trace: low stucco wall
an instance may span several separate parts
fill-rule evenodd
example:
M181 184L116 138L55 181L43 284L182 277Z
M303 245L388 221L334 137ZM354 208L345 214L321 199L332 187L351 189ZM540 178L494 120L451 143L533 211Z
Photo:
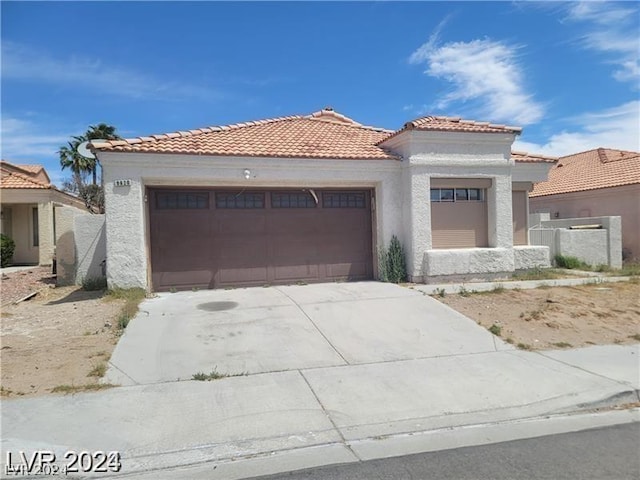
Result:
M81 284L84 279L95 279L105 277L104 267L106 260L106 240L105 215L80 215L75 218L75 240L77 256L76 273L76 283Z
M531 218L531 224L542 228L531 230L531 244L546 245L551 249L551 256L559 255L576 257L591 265L608 265L614 268L622 268L622 232L621 217L617 216L548 220L548 214L533 214ZM578 230L570 230L569 227L580 225L601 225L602 229Z
M457 275L467 275L483 278L484 275L505 272L512 272L514 268L514 258L513 249L501 248L474 248L470 249L444 249L432 250L425 252L423 270L425 274L424 282L430 281L429 277L437 277Z
M547 268L551 266L550 259L550 249L546 246L515 246L513 250L515 270L523 270L537 268Z
M555 236L556 246L556 251L558 255L576 257L593 266L598 265L608 265L609 263L607 248L607 230L578 230L558 229Z
M104 215L95 215L83 212L77 209L69 207L58 207L55 209L56 215L56 237L57 285L65 285L82 284L83 279L104 278L103 263L106 258L106 248L105 219Z

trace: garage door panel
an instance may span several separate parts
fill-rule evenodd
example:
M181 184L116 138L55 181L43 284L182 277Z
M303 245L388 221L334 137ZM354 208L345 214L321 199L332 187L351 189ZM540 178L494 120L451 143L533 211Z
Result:
M287 281L306 280L318 278L319 274L319 268L317 264L309 265L311 264L286 264L288 265L276 266L274 268L274 281Z
M154 201L149 202L152 281L155 289L165 289L197 286L201 288L331 280L372 278L373 264L369 191L339 193L339 204L333 191L332 207L323 208L323 190L317 190L320 201L317 205L297 196L301 190L252 191L250 196L265 198L262 203L235 202L236 195L222 189L209 189L206 193L213 200L205 208L180 210L169 208L173 203L165 202L162 210L156 208ZM350 201L354 194L362 208L344 207L341 202L345 197ZM150 189L151 196L160 191L165 191L165 198L172 198L171 189ZM272 208L272 198L279 199Z
M178 287L201 287L210 285L212 282L213 274L210 270L194 269L182 269L175 271L166 271L154 273L154 284L159 285L166 285Z
M214 214L216 217L216 227L219 235L227 237L231 237L237 235L254 235L263 234L266 230L266 220L264 212L245 211L237 210L232 211L226 210L222 213L218 209Z
M236 285L263 284L268 283L267 267L241 267L235 266L232 268L221 268L217 270L216 277L216 284L223 285Z

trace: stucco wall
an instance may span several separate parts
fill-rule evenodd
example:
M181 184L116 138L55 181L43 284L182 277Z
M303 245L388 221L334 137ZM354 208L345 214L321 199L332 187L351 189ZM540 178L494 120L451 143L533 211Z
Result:
M607 230L579 230L557 229L555 238L557 254L564 256L572 256L580 259L593 266L598 265L606 265L609 263L607 251Z
M81 284L84 279L95 279L104 277L103 265L106 260L106 240L105 215L85 215L77 215L74 220L75 242L77 258L76 271L76 283Z
M103 277L102 263L106 258L106 240L105 215L93 215L71 207L57 207L55 211L56 215L56 238L57 280L58 285L82 284L83 279L92 279Z
M512 248L473 248L471 249L462 249L446 250L442 249L430 250L424 253L424 263L425 283L432 277L470 275L469 280L473 278L482 278L486 274L514 271L514 256Z
M546 246L515 246L513 250L514 256L514 266L516 270L523 270L537 268L547 268L551 266L550 255L550 249Z
M640 259L640 184L619 187L539 197L530 197L530 212L549 212L552 218L564 219L581 217L620 216L622 231L622 246L625 251L626 257Z
M15 243L15 249L13 259L13 264L38 264L39 260L39 247L33 245L33 218L32 209L39 206L36 204L13 204L8 206L12 209L11 236Z

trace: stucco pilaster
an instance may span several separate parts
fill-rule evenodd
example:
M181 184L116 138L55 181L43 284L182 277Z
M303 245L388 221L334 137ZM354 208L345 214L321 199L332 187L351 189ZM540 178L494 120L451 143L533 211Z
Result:
M487 190L488 214L488 237L490 247L503 248L512 248L513 244L513 231L512 210L511 206L512 202L512 184L510 175L501 175L493 177L492 187Z
M430 192L430 175L424 166L407 165L403 170L404 212L405 235L406 241L404 242L406 253L408 274L411 279L419 281L423 274L422 269L424 252L431 249L432 244L431 227Z
M53 209L53 202L47 202L45 203L38 203L38 220L39 242L39 265L51 265L53 258L55 246L54 242Z

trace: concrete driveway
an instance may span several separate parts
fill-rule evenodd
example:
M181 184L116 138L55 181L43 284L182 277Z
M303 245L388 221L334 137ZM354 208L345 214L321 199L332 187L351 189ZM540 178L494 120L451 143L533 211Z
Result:
M146 384L189 379L197 372L209 373L213 371L229 375L250 374L396 361L488 352L511 348L466 317L420 292L394 285L374 282L358 282L190 292L163 293L142 303L138 316L130 323L112 355L105 381L122 385Z

